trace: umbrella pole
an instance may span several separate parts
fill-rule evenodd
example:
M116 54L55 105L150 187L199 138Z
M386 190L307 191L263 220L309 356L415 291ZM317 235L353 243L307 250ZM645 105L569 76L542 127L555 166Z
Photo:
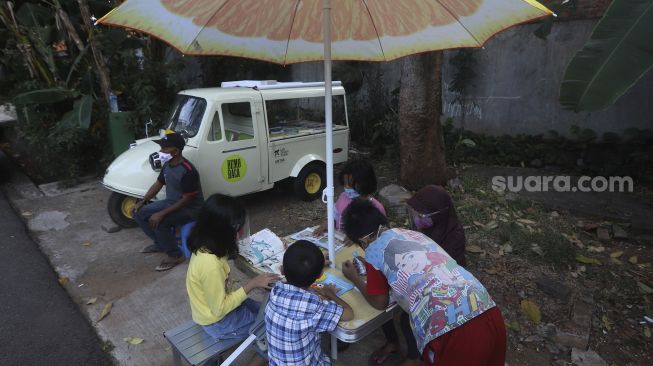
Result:
M326 145L326 162L327 184L323 196L326 194L328 235L328 250L332 268L335 268L336 257L334 246L334 194L333 171L333 137L332 114L332 82L331 59L331 38L330 25L331 0L324 0L323 4L324 62L325 102ZM337 360L337 339L335 335L331 335L331 356L333 360Z
M334 231L334 214L333 210L334 198L333 165L333 137L332 114L332 82L331 59L330 15L330 0L324 0L324 63L325 95L325 114L326 136L326 149L325 153L326 159L326 164L327 182L325 192L327 198L328 240L329 255L331 262L331 267L335 269Z

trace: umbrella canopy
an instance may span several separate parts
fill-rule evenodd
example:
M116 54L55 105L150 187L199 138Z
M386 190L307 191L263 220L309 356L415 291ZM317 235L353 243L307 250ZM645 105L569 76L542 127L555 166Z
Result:
M153 35L188 55L219 55L251 58L284 64L324 59L327 186L323 198L327 206L329 254L335 267L333 204L334 189L333 181L331 60L351 60L388 61L399 57L422 52L463 47L481 47L491 36L508 27L553 14L549 10L534 0L129 0L99 19L98 23L134 29Z
M136 29L162 39L185 55L220 55L252 58L282 64L310 61L323 60L323 0L129 0L100 19L99 23ZM411 54L435 50L465 47L480 47L493 35L508 27L549 15L550 11L536 1L528 0L331 0L331 43L333 60L386 61Z

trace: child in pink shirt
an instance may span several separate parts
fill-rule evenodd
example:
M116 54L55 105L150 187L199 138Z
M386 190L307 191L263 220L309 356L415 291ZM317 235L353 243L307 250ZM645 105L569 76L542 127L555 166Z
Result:
M335 229L344 233L344 227L341 222L341 216L344 211L354 199L358 198L367 199L385 216L386 212L382 204L372 196L377 190L377 182L375 173L373 167L368 161L360 159L348 160L343 167L339 176L340 183L344 186L344 190L339 196L334 206ZM327 228L326 220L315 232L318 235L322 234Z

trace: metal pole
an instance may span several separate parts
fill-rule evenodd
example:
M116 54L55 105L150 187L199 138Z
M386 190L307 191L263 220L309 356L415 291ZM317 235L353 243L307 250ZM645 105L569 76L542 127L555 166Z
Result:
M328 239L329 255L331 262L331 267L335 269L334 229L334 193L333 170L333 137L332 114L332 82L331 59L330 10L331 12L331 4L330 0L324 0L324 68L325 90L325 113L326 135L326 162L327 184L323 196L326 195L328 226Z
M328 234L328 244L331 267L335 268L336 257L334 246L334 194L333 171L333 140L332 113L332 82L331 59L331 38L330 25L331 0L324 0L323 13L323 23L324 65L325 97L326 148L325 156L326 160L327 185L323 193L323 202L326 195ZM337 339L333 334L331 337L331 353L332 359L337 360Z

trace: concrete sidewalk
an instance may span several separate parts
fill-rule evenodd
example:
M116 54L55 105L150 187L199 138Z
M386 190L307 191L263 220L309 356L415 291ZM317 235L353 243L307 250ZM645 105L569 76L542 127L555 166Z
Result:
M171 350L163 336L163 332L191 318L185 287L186 262L167 272L154 272L155 268L163 258L163 254L141 254L140 250L150 242L139 229L126 229L113 233L108 233L101 229L102 224L111 223L106 208L110 192L94 181L63 191L49 190L47 195L18 175L5 192L15 209L27 222L30 232L60 277L68 279L66 289L90 320L101 338L112 343L114 347L112 354L120 365L172 365ZM284 205L308 205L274 191L249 197L245 200L252 217L252 232L270 226L270 217L278 216ZM366 362L370 353L384 342L381 332L377 331L341 354L339 364L349 365ZM233 265L230 277L237 282L246 281L246 276ZM124 341L124 337L138 337L146 340L141 345L132 345ZM112 303L111 313L101 321L96 321L103 308ZM249 356L241 356L236 364L244 364ZM295 220L296 227L308 226L306 222ZM94 304L85 305L90 298L98 298ZM314 202L305 207L317 207L320 203ZM260 293L251 297L260 297Z

